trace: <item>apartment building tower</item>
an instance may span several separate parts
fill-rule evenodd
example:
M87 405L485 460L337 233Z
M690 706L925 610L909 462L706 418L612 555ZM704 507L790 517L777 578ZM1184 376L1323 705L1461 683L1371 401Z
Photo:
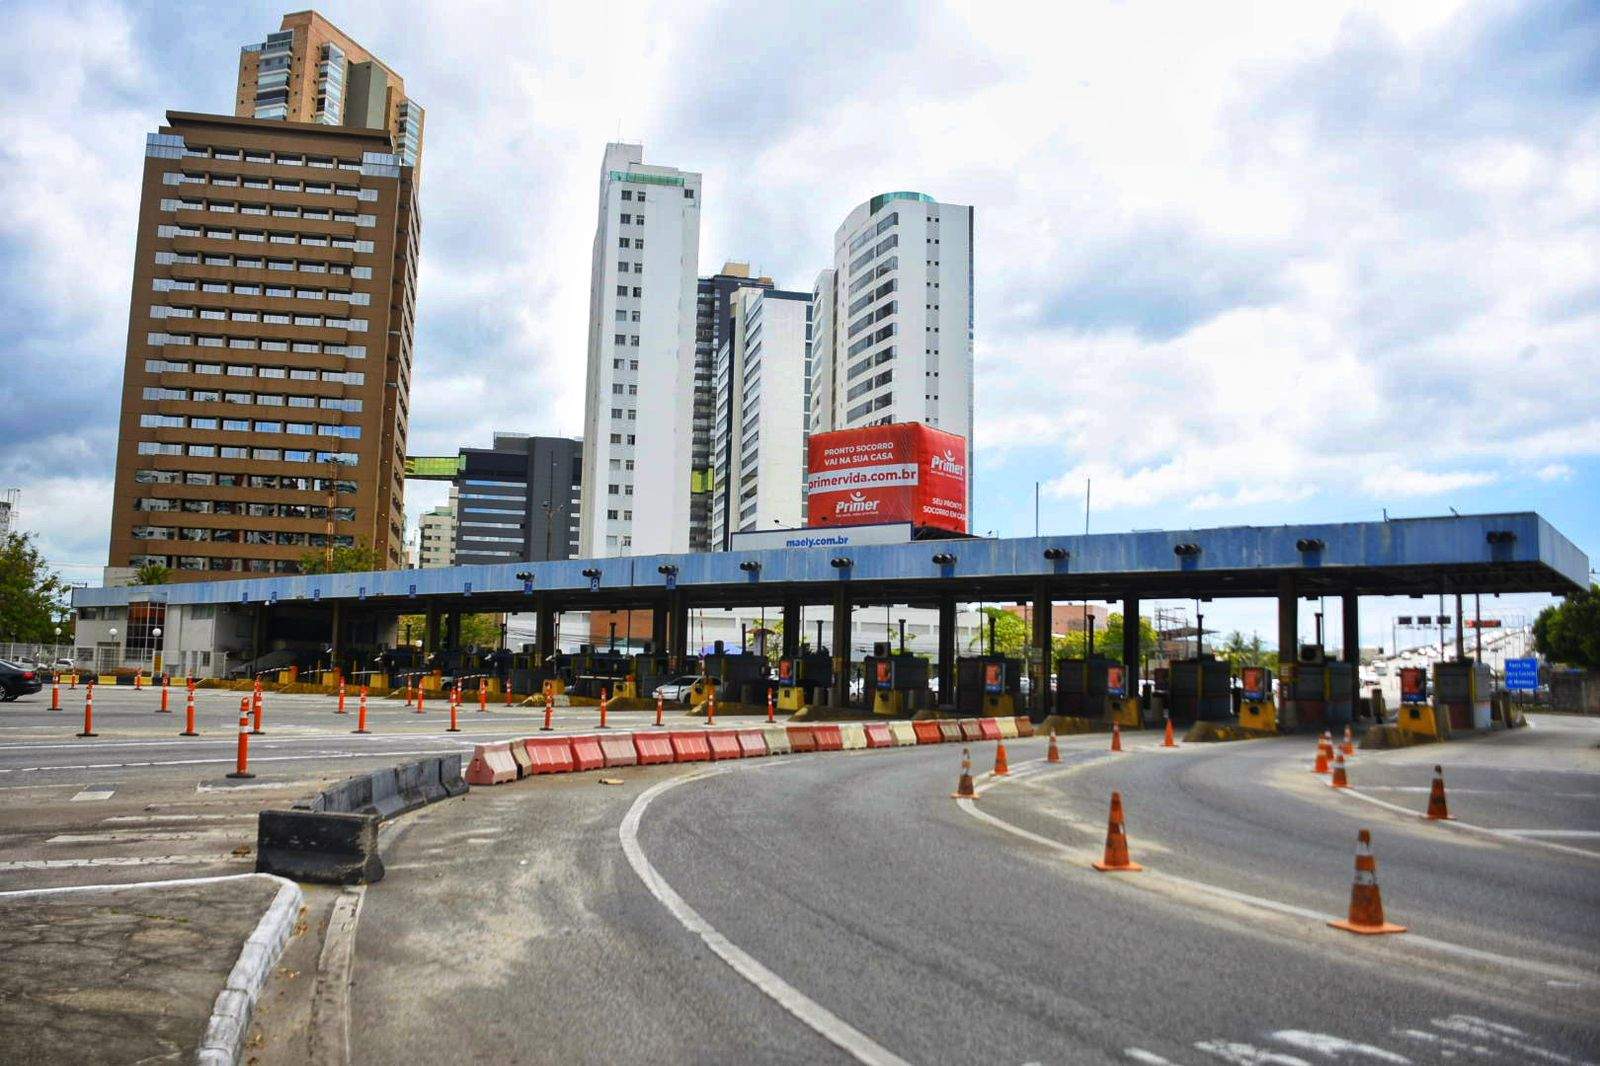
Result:
M452 495L456 510L455 559L459 565L567 559L578 555L582 442L576 439L495 432L491 448L462 448Z
M439 506L423 513L418 520L417 566L421 568L451 567L456 562L455 551L456 514L453 506Z
M235 99L235 116L391 130L397 151L405 164L415 167L421 156L424 110L406 96L403 78L314 10L285 14L278 29L261 42L241 48Z
M171 112L147 141L139 212L108 561L115 568L155 561L171 568L175 580L296 572L301 555L328 545L371 545L380 567L399 567L403 558L403 485L419 237L414 168L404 162L390 129Z
M829 395L814 397L812 427L815 432L894 422L919 422L966 437L971 448L973 417L973 209L968 206L942 203L918 192L892 192L875 196L852 211L836 232L833 269L818 276L816 299L830 304L830 311L818 313L818 333L832 336L826 350L819 345L813 386Z
M642 145L613 143L605 147L599 191L599 215L593 252L582 468L581 553L587 557L689 551L695 374L697 287L701 175L644 162Z
M718 352L713 374L714 412L711 455L714 491L711 518L711 549L727 550L733 532L801 526L804 520L803 493L809 415L808 372L812 310L812 294L751 285L733 290L728 335Z

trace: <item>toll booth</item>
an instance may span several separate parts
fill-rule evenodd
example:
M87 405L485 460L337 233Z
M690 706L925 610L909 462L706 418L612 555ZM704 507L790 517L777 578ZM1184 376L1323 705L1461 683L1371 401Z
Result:
M874 654L864 660L864 675L869 685L873 714L889 717L907 717L932 704L928 686L929 666L928 660L903 651L892 655L888 642L875 644Z
M797 656L781 658L778 663L777 690L777 708L793 713L809 705L825 703L824 694L831 690L833 682L833 666L831 656L825 648L815 652L805 652Z
M965 716L1014 716L1020 704L1022 667L1021 660L997 655L981 655L958 658L956 664L956 692L955 706L958 713Z
M1232 719L1231 668L1229 662L1202 653L1198 658L1173 661L1169 666L1167 712L1174 723L1191 724L1197 721L1224 722Z
M714 652L702 658L702 676L714 684L718 700L764 705L769 684L767 660L764 656L752 653L729 653L722 642L718 641L714 646ZM695 694L690 698L697 704L703 700L702 686L697 686Z
M569 691L588 697L599 697L604 689L609 695L616 696L618 688L626 684L630 675L631 659L624 651L615 648L601 649L585 644L570 659Z
M413 646L401 646L382 651L372 660L371 668L377 676L383 678L387 687L391 689L401 687L406 683L405 678L422 670L423 657L420 649Z
M631 666L631 675L634 680L635 696L649 697L659 685L679 675L671 674L669 657L664 653L647 648L647 650L633 656ZM682 671L683 674L694 672L694 667Z
M1085 659L1062 659L1057 662L1055 709L1059 715L1107 721L1116 721L1126 693L1126 669L1120 661L1100 656Z
M1240 697L1239 724L1246 728L1276 733L1278 726L1277 708L1273 696L1274 675L1271 670L1263 666L1242 666L1240 670Z
M1447 721L1450 731L1461 731L1492 728L1491 699L1493 692L1493 679L1489 666L1470 659L1461 659L1435 663L1433 667L1433 702L1436 712Z
M1337 730L1353 724L1357 683L1357 668L1355 663L1328 660L1321 645L1305 645L1300 648L1292 680L1291 690L1299 725L1316 731Z
M1401 730L1441 740L1448 739L1450 731L1449 715L1438 713L1431 700L1431 695L1428 670L1423 667L1405 667L1400 669L1400 707L1395 721Z

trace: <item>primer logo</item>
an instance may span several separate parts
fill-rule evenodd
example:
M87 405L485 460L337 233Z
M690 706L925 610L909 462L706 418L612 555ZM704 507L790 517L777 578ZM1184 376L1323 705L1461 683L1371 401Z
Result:
M877 512L880 501L875 499L868 500L863 492L857 491L852 493L848 500L841 500L836 503L835 515L845 515L873 514Z
M964 477L964 463L958 461L954 455L953 450L947 449L942 457L938 455L931 456L930 463L932 472L941 472L954 477Z

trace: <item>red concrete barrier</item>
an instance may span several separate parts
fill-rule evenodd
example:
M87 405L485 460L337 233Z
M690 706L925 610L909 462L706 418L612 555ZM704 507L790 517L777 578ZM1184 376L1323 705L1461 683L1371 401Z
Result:
M758 728L739 730L737 734L741 752L744 757L761 757L769 754L764 735L762 730Z
M526 738L523 743L532 761L532 769L535 774L569 772L574 769L571 745L566 738L552 737Z
M792 751L796 753L818 751L817 739L813 727L809 726L791 726L786 727Z
M510 743L478 744L466 770L466 780L471 785L478 786L496 784L512 781L518 777L517 768L510 751Z
M639 765L648 765L668 763L675 761L669 735L663 734L633 733L632 740Z
M573 758L573 769L579 771L598 769L605 765L604 756L598 736L581 736L570 738L570 746Z
M736 731L719 730L708 733L707 738L710 749L710 755L713 760L733 759L742 757L742 751Z
M983 734L979 720L974 718L965 718L958 720L961 731L961 737L963 741L972 742L982 740Z
M865 726L866 743L868 748L886 748L894 746L894 739L890 726L885 723L870 723Z
M981 739L997 741L1003 739L1003 734L996 719L992 717L986 717L978 720L980 725Z
M637 765L639 758L630 733L611 734L598 738L605 767L628 766Z
M958 720L942 719L937 722L943 741L947 743L959 742L963 740L962 728Z
M942 743L943 737L937 720L925 720L912 722L915 735L919 744L935 744Z
M1015 719L1018 735L1020 737L1031 737L1035 735L1035 730L1034 725L1030 718L1023 716L1019 716Z
M675 762L709 761L712 756L706 732L670 732L669 737Z
M817 725L812 727L816 740L816 751L838 751L843 750L843 739L838 725Z

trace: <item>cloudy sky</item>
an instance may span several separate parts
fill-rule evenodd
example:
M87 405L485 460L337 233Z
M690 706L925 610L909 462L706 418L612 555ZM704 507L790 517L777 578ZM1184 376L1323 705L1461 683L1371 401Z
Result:
M397 69L428 113L422 192L423 244L411 453L444 455L503 430L580 433L588 274L602 146L616 137L643 142L647 159L704 173L702 273L743 258L788 287L809 287L846 212L877 191L911 188L976 207L977 331L976 531L1032 533L1034 483L1041 482L1044 530L1080 531L1090 478L1094 531L1534 508L1600 559L1600 7L1583 3L1185 4L843 3L839 4L326 2L317 8ZM0 47L0 354L9 402L0 406L0 488L22 488L22 522L69 577L94 580L103 561L143 140L168 110L229 111L239 48L273 30L286 7L253 3L90 3L13 1ZM440 501L437 486L414 486L411 512Z

